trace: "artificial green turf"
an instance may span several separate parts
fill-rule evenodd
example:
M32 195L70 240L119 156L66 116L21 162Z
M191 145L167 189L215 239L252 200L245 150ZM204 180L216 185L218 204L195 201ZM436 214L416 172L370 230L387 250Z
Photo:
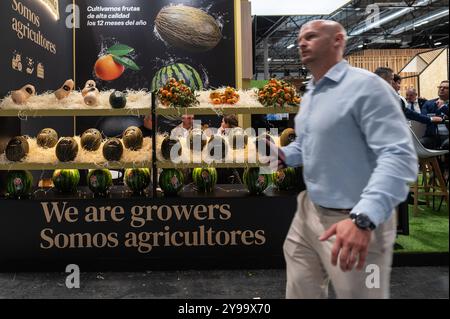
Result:
M410 236L399 235L397 239L396 243L402 247L401 249L397 248L396 252L400 253L423 252L449 252L449 209L447 203L444 202L441 208L438 212L434 211L431 207L419 206L419 212L417 216L413 216L413 206L409 205L410 227ZM436 209L439 205L440 199L436 201Z

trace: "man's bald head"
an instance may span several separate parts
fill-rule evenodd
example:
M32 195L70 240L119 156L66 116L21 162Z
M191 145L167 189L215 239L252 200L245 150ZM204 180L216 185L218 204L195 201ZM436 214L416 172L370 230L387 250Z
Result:
M410 103L415 103L417 99L418 94L415 88L409 88L406 92L406 100Z
M347 40L347 33L343 26L337 22L328 20L314 20L304 24L301 28L298 39L302 60L307 66L312 67L316 64L323 63L323 61L334 61L334 62L342 60Z

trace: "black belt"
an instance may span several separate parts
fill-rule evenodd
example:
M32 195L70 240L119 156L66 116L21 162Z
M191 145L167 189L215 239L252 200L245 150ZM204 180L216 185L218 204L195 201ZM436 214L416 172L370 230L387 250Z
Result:
M351 209L341 209L331 208L320 206L318 207L320 207L327 210L343 213L350 214L350 212L353 210Z

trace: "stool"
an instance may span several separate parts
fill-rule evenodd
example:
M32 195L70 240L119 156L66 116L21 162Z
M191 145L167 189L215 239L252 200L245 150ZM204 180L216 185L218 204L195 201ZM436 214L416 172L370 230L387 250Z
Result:
M426 196L427 205L429 205L429 196L436 196L441 197L448 203L449 199L449 195L447 187L438 162L438 158L449 153L449 150L431 150L424 147L411 129L411 134L412 134L416 151L419 158L419 164L423 179L423 185L419 186L418 180L410 187L414 197L414 208L413 212L416 216L418 212L418 204L419 196L422 195ZM434 175L432 179L428 179L430 175Z

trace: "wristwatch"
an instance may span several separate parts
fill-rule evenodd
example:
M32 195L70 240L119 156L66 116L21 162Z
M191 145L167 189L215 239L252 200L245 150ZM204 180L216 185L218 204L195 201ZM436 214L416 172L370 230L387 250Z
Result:
M371 231L377 228L376 227L375 225L366 214L357 214L354 213L350 214L350 217L356 226L360 229L365 230L369 230Z

